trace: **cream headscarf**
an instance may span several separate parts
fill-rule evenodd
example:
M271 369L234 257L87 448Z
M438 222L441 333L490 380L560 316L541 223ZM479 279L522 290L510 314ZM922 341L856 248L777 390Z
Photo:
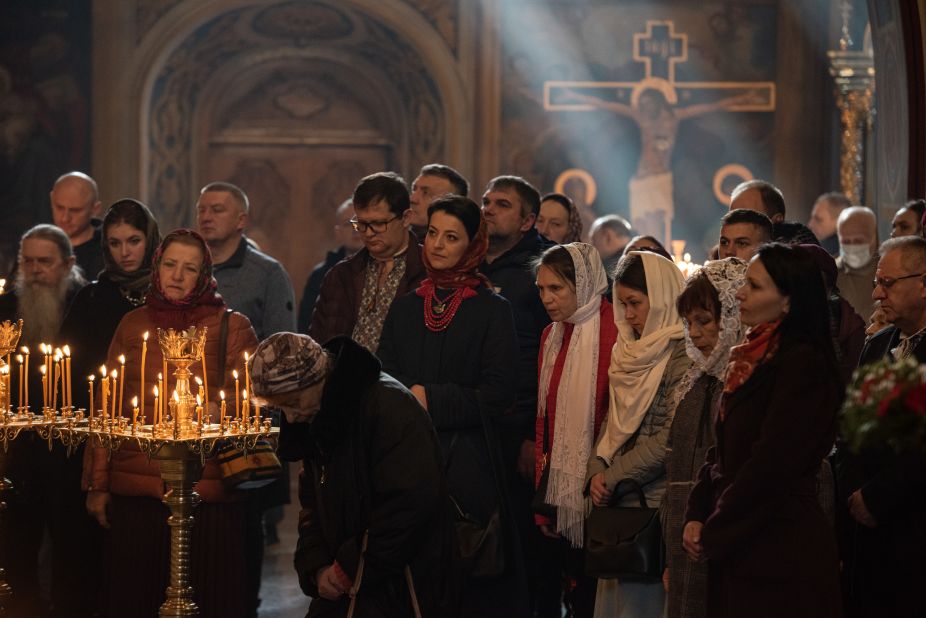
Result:
M572 243L561 246L569 253L574 265L576 282L577 310L564 321L574 325L557 393L556 405L546 498L547 503L556 506L556 529L575 547L581 547L583 542L583 528L587 507L583 492L585 481L586 463L590 455L594 440L595 400L600 342L600 310L602 294L606 292L608 284L602 260L594 247L585 243ZM540 377L538 388L538 414L543 418L546 414L546 404L554 365L561 349L565 328L563 322L555 322L542 350Z
M627 255L639 255L643 261L648 292L649 310L642 334L637 340L631 326L624 318L624 311L617 300L619 283L614 284L614 313L619 335L613 349L609 371L610 401L607 423L596 448L596 454L610 465L617 452L637 430L654 400L673 349L672 343L684 338L684 330L676 308L676 301L684 282L680 269L671 261L651 252L634 250Z
M702 375L707 374L723 380L732 347L742 342L744 333L739 309L741 305L735 295L744 282L747 263L735 257L707 262L699 272L704 274L718 293L721 309L717 321L719 326L718 341L707 359L694 345L686 327L685 334L687 355L693 362L691 369L687 372L679 388L678 398L681 399Z

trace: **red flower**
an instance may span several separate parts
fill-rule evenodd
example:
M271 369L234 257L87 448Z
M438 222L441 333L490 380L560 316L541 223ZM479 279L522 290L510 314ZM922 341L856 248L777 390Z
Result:
M921 416L926 416L926 385L922 384L913 388L909 391L904 399L904 403L909 410L916 415Z
M888 408L899 396L902 390L902 385L896 384L890 392L880 403L877 410L877 416L884 418L888 413Z

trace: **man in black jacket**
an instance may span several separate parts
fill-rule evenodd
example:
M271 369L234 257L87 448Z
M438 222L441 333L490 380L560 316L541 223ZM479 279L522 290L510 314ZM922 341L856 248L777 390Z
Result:
M926 529L922 523L926 518L926 458L921 454L896 454L885 450L857 455L841 452L837 469L841 496L848 504L850 523L843 528L842 540L848 616L910 616L920 614L926 603L922 582L926 581ZM860 366L888 358L895 360L914 358L921 364L926 360L926 239L911 236L889 240L881 245L873 298L879 301L890 326L875 334L866 344L861 355Z
M499 176L489 182L482 199L482 208L489 234L489 249L480 270L490 281L495 291L509 301L514 316L519 347L517 399L513 411L498 420L499 433L506 476L509 484L512 510L520 531L530 585L530 598L535 600L539 609L545 607L555 612L554 600L543 593L554 593L559 590L557 573L546 567L553 563L544 557L546 545L533 520L530 504L534 489L534 447L537 404L537 364L541 334L550 320L537 291L531 265L538 256L554 244L537 232L535 224L540 208L540 192L524 179L516 176Z
M412 394L393 378L381 372L379 361L367 350L347 337L334 338L323 347L307 336L281 332L261 342L250 362L254 396L285 413L278 452L283 459L304 462L299 484L301 506L295 566L303 592L312 598L308 617L345 616L351 603L356 602L356 616L409 616L416 601L423 616L451 616L455 614L454 539L438 441L429 418Z

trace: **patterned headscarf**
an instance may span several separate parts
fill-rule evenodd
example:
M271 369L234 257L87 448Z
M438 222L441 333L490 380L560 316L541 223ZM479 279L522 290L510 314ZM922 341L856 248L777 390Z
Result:
M691 276L705 275L718 294L721 307L720 314L717 318L719 329L717 344L706 359L701 352L692 342L687 323L685 325L686 353L694 363L685 376L678 391L680 400L703 374L707 374L723 380L732 347L742 342L744 333L736 294L745 281L745 274L747 263L734 257L707 262L700 271Z
M197 324L205 317L215 312L217 307L225 307L225 302L217 292L217 283L213 276L213 266L211 252L202 236L190 229L177 229L166 236L152 258L151 290L148 296L147 304L153 322L160 328L184 329ZM182 238L192 240L201 247L204 259L197 281L192 291L184 299L170 300L164 293L160 277L159 269L166 247Z
M489 244L486 221L480 210L479 215L479 226L476 234L471 240L464 254L453 268L442 270L437 270L432 267L426 248L422 253L427 274L427 278L422 282L422 288L429 286L447 289L454 289L464 287L473 288L488 280L477 270L487 252ZM449 215L454 216L451 212L441 211Z
M148 208L139 201L127 198L115 202L106 213L103 220L101 240L104 269L99 275L99 279L108 280L118 286L130 299L137 302L143 300L151 282L152 258L161 241L158 225L156 220ZM146 222L144 228L137 228L145 237L146 246L143 261L139 268L132 272L126 272L120 269L113 257L108 245L108 234L112 226L121 223L135 227L129 220L130 211Z
M260 397L272 396L297 391L316 384L326 377L333 363L327 352L313 339L306 335L287 332L273 334L260 343L254 354L249 360L253 394Z

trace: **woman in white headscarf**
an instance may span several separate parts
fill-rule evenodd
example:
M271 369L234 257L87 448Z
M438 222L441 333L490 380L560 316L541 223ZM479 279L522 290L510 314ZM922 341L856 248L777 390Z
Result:
M605 270L599 254L592 245L577 242L550 248L538 259L536 282L541 300L552 321L542 335L539 361L538 414L536 424L536 483L539 489L546 468L547 474L545 501L549 513L535 513L535 522L547 538L556 540L555 553L561 557L557 569L576 581L576 586L567 592L567 602L577 618L591 615L594 601L595 581L573 565L581 565L581 549L584 539L584 523L588 508L585 496L585 463L592 452L594 441L608 409L608 371L611 351L617 335L611 303L602 297L608 286Z
M642 487L649 507L660 506L665 490L665 461L667 442L681 382L691 363L685 352L684 329L676 308L676 301L684 282L681 272L673 262L654 253L632 251L620 260L614 274L615 321L618 329L618 339L613 349L609 372L610 398L608 417L588 464L589 493L596 507L611 504L612 492L620 480L633 479ZM645 618L662 616L665 597L662 582L647 581L599 580L595 608L595 617L636 617ZM638 506L636 495L619 498L617 505Z
M681 399L676 409L670 433L666 462L668 484L664 503L663 536L666 546L667 615L673 618L701 618L707 615L707 564L690 561L682 546L682 533L688 498L708 450L714 443L713 424L723 390L723 380L731 348L743 341L743 330L736 293L745 281L746 263L735 257L710 262L688 278L676 305L684 324L687 354L693 362L680 387Z

